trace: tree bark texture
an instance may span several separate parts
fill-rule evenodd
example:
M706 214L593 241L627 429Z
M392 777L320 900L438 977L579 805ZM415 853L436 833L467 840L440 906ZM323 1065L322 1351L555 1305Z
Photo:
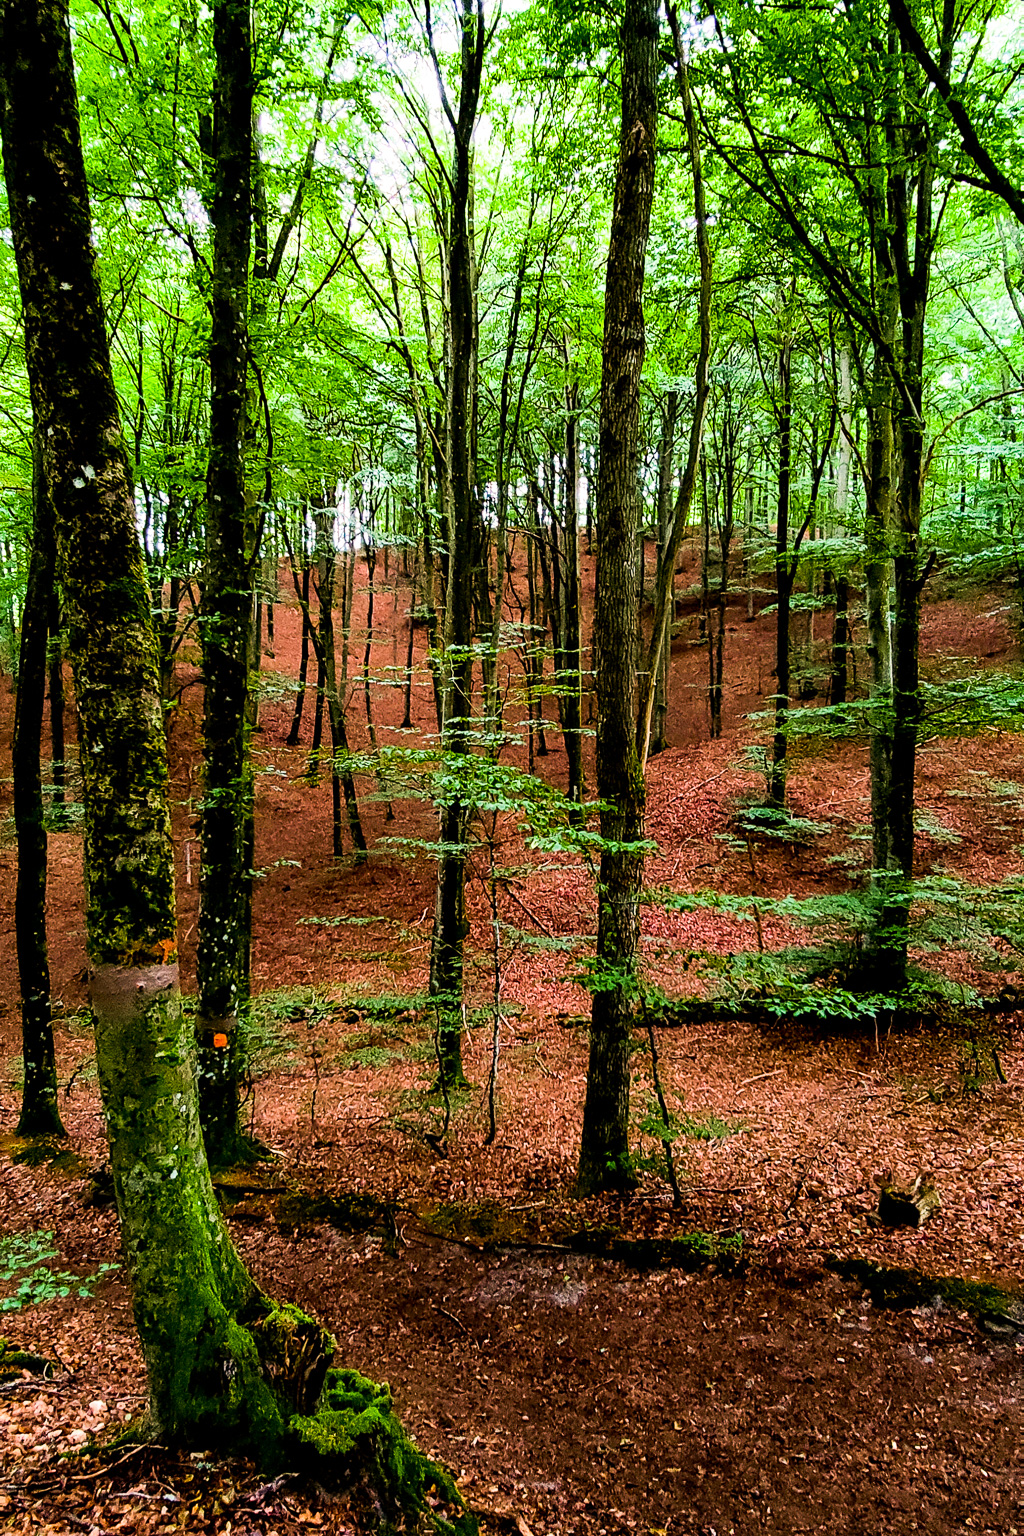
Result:
M480 90L485 39L481 0L461 0L461 51L460 96L457 116L444 98L454 142L446 258L450 347L446 403L447 466L443 485L448 543L444 644L444 712L442 742L445 752L460 757L471 750L474 573L479 561L481 542L473 425L476 334L471 219L472 142ZM467 928L465 908L466 808L458 797L445 803L440 812L438 867L429 990L437 1013L439 1073L448 1086L463 1081L461 1048L464 944Z
M781 341L778 359L778 397L776 411L779 455L777 485L776 554L775 566L777 596L774 725L768 804L777 809L783 809L786 801L788 729L791 688L790 667L790 615L792 591L796 570L796 559L789 549L789 525L792 461L792 343L788 336Z
M3 153L23 308L29 381L52 502L81 732L88 936L99 1077L126 1262L133 1283L135 1316L148 1369L151 1427L169 1440L248 1446L266 1454L281 1442L287 1416L316 1402L332 1341L292 1307L275 1307L248 1278L218 1213L199 1127L193 1044L178 998L173 864L158 659L93 250L65 0L8 0L0 13Z
M639 401L645 342L643 306L644 267L654 189L657 113L658 8L653 0L626 0L621 28L622 112L619 158L607 264L599 442L597 564L595 624L598 707L596 774L604 848L600 863L598 929L587 1084L578 1181L582 1191L628 1186L635 1181L629 1156L630 1038L636 986L645 802L643 758L637 739L639 463Z
M581 807L585 796L583 744L581 652L581 621L578 494L580 475L579 442L579 386L575 381L566 389L564 561L564 592L560 655L556 667L563 735L567 761L567 797L573 805Z
M244 1067L244 1046L239 1034L240 1011L245 1007L250 935L246 921L251 881L248 830L253 790L248 746L249 660L253 600L243 444L247 433L248 275L252 224L253 86L248 0L219 0L213 7L215 75L212 153L213 194L210 212L213 230L210 447L207 480L207 533L202 615L205 779L201 818L202 855L197 960L200 1112L209 1155L214 1163L229 1163L244 1155L247 1147L239 1127L239 1083Z

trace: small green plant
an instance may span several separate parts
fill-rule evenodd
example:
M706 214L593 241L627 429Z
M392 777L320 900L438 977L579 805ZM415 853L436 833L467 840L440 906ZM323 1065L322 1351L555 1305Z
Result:
M680 1140L705 1141L722 1141L747 1129L746 1123L740 1120L732 1121L724 1119L711 1110L692 1114L687 1112L669 1113L667 1124L660 1105L653 1101L637 1127L641 1133L664 1144L674 1144Z
M10 1234L0 1239L0 1285L6 1285L21 1275L14 1293L0 1298L0 1312L12 1312L74 1294L83 1299L92 1295L96 1285L101 1278L119 1267L116 1263L103 1263L91 1276L79 1276L70 1272L53 1269L49 1262L57 1257L53 1231L34 1230L26 1233Z
M382 1068L402 1053L377 1045L371 1044L340 1052L336 1058L338 1067L343 1070L355 1068Z
M294 1065L300 1047L296 1026L303 1025L310 1031L337 1011L337 1005L312 988L300 986L278 989L254 995L241 1028L249 1078L256 1079L274 1070L288 1070Z
M965 1039L958 1042L957 1053L962 1097L978 1093L987 1084L998 1080L1003 1083L1007 1081L999 1055L999 1048L1004 1041L991 1030L973 1026Z
M411 1018L427 1007L429 1000L426 993L385 993L370 994L355 993L347 995L342 1006L347 1016L357 1015L366 1025L379 1027Z
M84 806L79 800L67 799L61 802L47 805L44 810L44 826L48 832L57 832L75 830L84 826ZM52 795L52 787L44 785L44 796L48 791Z
M832 830L831 823L811 820L794 814L785 808L749 803L740 805L731 822L732 829L739 834L739 846L744 846L748 837L782 842L792 844L807 844L815 837L826 835Z
M724 1119L711 1110L704 1113L693 1115L685 1113L680 1115L677 1122L680 1135L686 1139L701 1141L722 1141L730 1137L741 1133L747 1129L746 1122L741 1120L731 1121Z

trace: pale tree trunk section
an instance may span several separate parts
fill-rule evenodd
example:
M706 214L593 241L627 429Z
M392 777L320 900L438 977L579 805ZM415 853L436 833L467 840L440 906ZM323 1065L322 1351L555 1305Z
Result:
M768 805L781 810L786 802L788 740L788 719L791 700L790 659L790 611L796 560L791 554L789 524L792 469L792 341L787 331L780 343L778 358L776 417L778 430L778 457L775 572L777 597L774 720L773 745L768 790ZM788 327L787 315L782 322Z

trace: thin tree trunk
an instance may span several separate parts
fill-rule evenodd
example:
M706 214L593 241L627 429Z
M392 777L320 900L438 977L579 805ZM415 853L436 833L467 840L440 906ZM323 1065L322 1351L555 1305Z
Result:
M849 605L849 580L844 574L834 579L835 611L831 651L829 705L838 705L847 702L849 687L849 660L850 642Z
M669 546L672 517L672 483L675 455L675 436L679 402L678 390L670 390L665 395L661 409L661 434L659 443L658 466L657 519L658 534L657 579L661 581L665 561L671 556ZM662 662L657 671L653 706L650 754L659 753L667 748L666 727L668 708L668 668L666 664L670 655L673 612L670 616Z
M869 751L872 833L872 869L884 878L890 869L891 845L888 804L891 788L892 760L892 658L889 616L890 598L890 559L894 463L892 404L893 386L888 363L877 348L869 413L865 518L865 574L867 650L871 665L870 702L871 739ZM895 327L895 294L890 284L891 303L886 307L884 334L891 335ZM869 949L874 947L869 935Z
M582 807L585 794L582 725L581 630L578 490L580 477L578 419L579 387L574 384L567 392L567 408L565 443L564 618L561 660L561 675L559 679L564 741L567 759L567 796L573 806Z
M408 619L408 629L406 663L406 678L404 696L404 711L400 729L406 730L412 728L412 719L411 714L412 702L414 645L415 624L414 620L417 597L417 585L419 569L419 546L418 543L414 562Z
M837 447L835 502L836 519L839 533L846 533L849 507L849 483L852 449L852 394L850 348L843 346L839 358L839 410L840 430ZM829 700L830 706L845 703L848 695L850 631L849 618L849 579L844 570L834 576L835 612L831 652Z
M792 440L792 343L788 336L781 343L778 358L778 393L777 418L779 451L777 489L776 558L775 564L777 593L774 728L771 767L769 781L768 804L777 809L785 808L786 798L788 734L788 718L791 700L790 657L790 610L796 562L789 549L789 528Z
M253 604L252 573L247 542L249 523L243 449L247 428L246 387L248 345L247 306L250 245L253 87L248 4L243 0L223 0L215 7L214 48L216 67L213 137L214 190L210 214L213 228L210 448L207 482L207 550L203 594L204 758L205 766L197 962L200 1113L210 1161L224 1165L245 1156L250 1148L239 1127L239 1084L245 1064L238 1019L244 1006L250 935L244 920L251 900L250 824L253 790L248 750L249 670Z
M286 743L290 747L299 745L301 724L307 687L309 656L309 632L310 628L308 615L310 595L310 567L304 553L301 580L302 606L302 628L298 682L293 716Z
M48 602L48 623L49 639L47 647L49 710L51 749L51 812L55 824L63 822L65 818L67 779L66 746L64 717L65 709L65 695L63 665L63 642L61 628L59 591L53 583Z
M342 798L357 862L365 861L367 847L360 816L353 774L345 762L349 752L343 697L344 682L338 678L333 600L335 587L336 554L331 524L332 509L314 507L313 514L317 529L318 549L318 593L320 612L318 656L321 660L332 746L331 780L332 790L332 847L335 858L344 854ZM343 626L347 610L351 614L347 573L343 579ZM343 664L347 657L347 644L343 641Z
M598 551L595 620L598 700L597 787L602 806L597 949L595 961L589 1060L580 1152L579 1185L581 1192L630 1187L636 1182L629 1154L630 1042L639 940L639 896L642 877L645 798L644 759L637 742L638 578L635 546L639 524L639 398L645 343L643 307L644 264L653 198L657 116L657 6L654 0L625 0L622 24L622 113L619 157L607 268L600 418Z
M377 556L372 521L370 534L366 547L366 557L368 582L367 625L362 670L365 712L370 749L376 758L378 745L371 700L370 667L374 630L375 573ZM394 821L394 811L388 793L384 775L378 758L377 778L379 789L385 805L385 820Z
M450 188L449 231L444 266L447 277L450 347L446 405L447 459L444 502L448 539L444 649L445 703L442 742L446 754L456 759L470 752L472 709L474 563L480 552L479 510L477 504L475 444L475 392L476 318L471 220L472 139L476 121L486 40L482 0L461 0L461 48L460 95L457 116L445 101L454 143ZM462 1046L463 954L467 928L465 902L467 808L457 792L440 809L438 874L431 950L429 992L438 1019L437 1048L440 1081L446 1089L463 1083Z
M41 776L40 744L44 703L48 621L54 589L55 563L53 512L45 478L42 447L38 431L33 436L33 530L21 634L12 754L14 814L19 859L14 914L22 1009L23 1089L18 1136L66 1136L59 1113L46 928L47 840Z

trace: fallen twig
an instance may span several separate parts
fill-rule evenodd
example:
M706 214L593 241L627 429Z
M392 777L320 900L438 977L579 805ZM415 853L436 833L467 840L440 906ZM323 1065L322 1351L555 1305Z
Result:
M744 1088L754 1083L781 1075L785 1069L781 1067L771 1071L766 1071L744 1080L740 1083L739 1088Z

